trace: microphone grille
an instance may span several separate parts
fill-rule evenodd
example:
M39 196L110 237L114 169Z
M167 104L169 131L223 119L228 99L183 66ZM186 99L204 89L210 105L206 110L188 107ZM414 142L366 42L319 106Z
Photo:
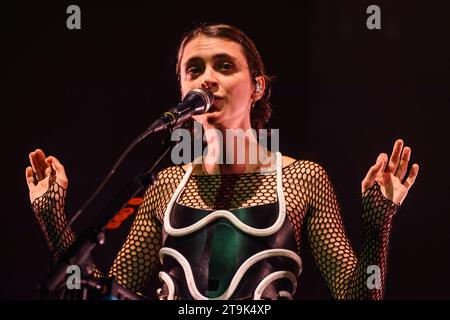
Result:
M204 113L208 112L208 111L214 102L214 96L212 92L210 90L202 88L197 88L190 91L190 92L198 94L201 96L204 102L205 108Z

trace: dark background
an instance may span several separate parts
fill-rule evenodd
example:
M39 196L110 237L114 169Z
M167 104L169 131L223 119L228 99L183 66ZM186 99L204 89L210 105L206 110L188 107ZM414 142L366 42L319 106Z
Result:
M340 201L348 234L355 249L359 251L361 239L360 183L380 152L390 153L395 140L401 137L412 150L412 161L420 164L420 174L395 220L391 239L385 299L450 299L449 215L448 200L449 127L448 123L450 63L450 7L443 2L379 1L308 1L288 2L252 2L246 5L230 2L165 3L165 7L157 9L155 3L127 5L67 3L49 5L37 4L2 8L5 35L2 40L6 76L3 124L3 220L1 235L1 274L0 299L33 299L39 297L36 287L48 272L50 254L30 208L24 173L29 153L39 146L49 155L56 155L65 166L70 181L67 211L70 217L93 192L126 146L160 114L180 100L174 68L177 45L183 33L195 22L212 21L229 23L242 29L254 40L264 59L269 73L275 76L272 99L275 112L270 124L272 128L280 128L281 152L295 158L320 162L330 174ZM94 208L102 208L114 189L150 166L162 138L155 136L145 141L131 154ZM305 267L299 282L299 297L305 299L330 299L328 291L309 254L306 250L302 255ZM96 263L106 271L125 236L131 220L124 227L109 235L106 246L95 252ZM374 3L381 7L382 29L371 31L366 28L366 7ZM66 29L66 9L69 4L78 4L81 8L82 30ZM81 232L97 212L91 209L74 224L74 231Z

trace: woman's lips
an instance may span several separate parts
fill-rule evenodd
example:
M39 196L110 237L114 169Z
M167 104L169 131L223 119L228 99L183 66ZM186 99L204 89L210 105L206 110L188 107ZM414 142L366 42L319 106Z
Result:
M222 97L215 97L213 105L210 107L209 112L218 111L219 111L218 103L219 105L220 103L223 99Z

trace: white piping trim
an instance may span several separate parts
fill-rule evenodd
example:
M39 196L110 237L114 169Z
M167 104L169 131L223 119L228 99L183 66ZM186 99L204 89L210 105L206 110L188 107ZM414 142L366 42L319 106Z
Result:
M173 281L171 277L166 272L162 271L160 272L159 273L159 279L163 281L167 286L168 290L168 295L167 300L174 300L175 294L175 286Z
M271 249L262 251L248 258L239 268L233 277L229 286L221 296L213 298L209 298L201 294L197 289L190 264L182 254L171 248L164 247L160 249L159 255L162 264L163 262L163 257L167 255L176 259L183 269L190 294L196 300L228 300L233 294L242 278L249 268L253 266L256 263L264 259L272 257L281 256L289 258L295 261L298 267L297 274L297 278L300 274L302 269L302 262L300 257L295 252L285 249Z
M288 298L288 300L293 300L293 296L290 292L283 290L282 290L278 292L278 297L281 297Z
M269 236L277 232L282 226L286 217L286 209L285 200L282 183L282 156L280 152L276 152L277 196L278 196L279 210L278 218L272 226L263 229L250 227L242 222L232 213L226 210L218 210L211 213L202 219L190 226L182 228L173 228L170 222L170 218L173 206L177 200L190 177L193 170L193 163L188 169L173 195L166 209L164 216L164 227L167 234L176 237L184 236L192 233L202 228L217 219L224 218L228 220L238 229L243 232L254 236L263 237Z
M297 279L293 273L289 271L278 271L272 273L268 275L260 282L255 290L254 295L254 300L261 300L261 297L264 291L270 283L276 281L276 280L286 278L291 281L292 285L292 295L294 295L296 290L297 284Z

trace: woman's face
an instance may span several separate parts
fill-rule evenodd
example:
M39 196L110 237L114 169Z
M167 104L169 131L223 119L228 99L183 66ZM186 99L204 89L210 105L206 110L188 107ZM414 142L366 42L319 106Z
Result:
M207 127L238 128L250 128L250 109L255 99L254 92L254 81L251 77L247 61L240 44L227 40L199 35L187 44L182 54L180 75L181 89L183 98L188 91L197 88L208 88L214 95L215 101L208 113L193 117Z

